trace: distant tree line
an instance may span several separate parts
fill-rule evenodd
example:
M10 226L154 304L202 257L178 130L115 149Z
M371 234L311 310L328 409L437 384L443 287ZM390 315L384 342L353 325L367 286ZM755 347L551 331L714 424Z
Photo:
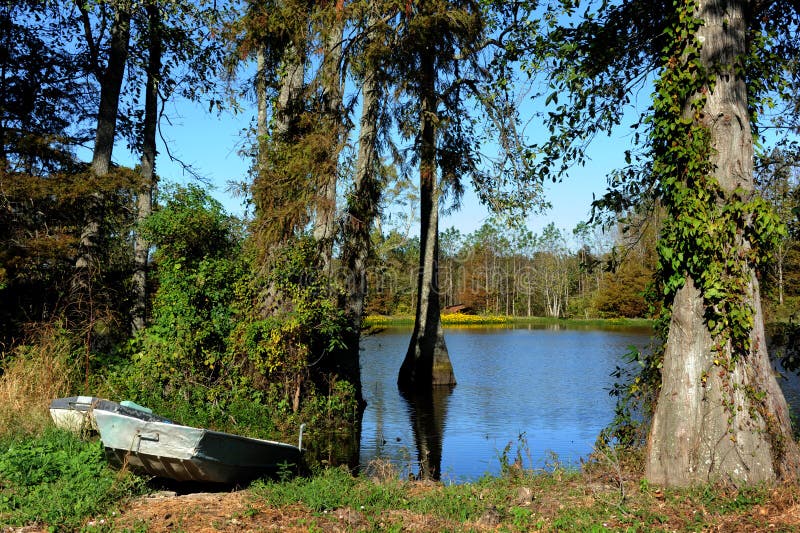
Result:
M655 270L655 243L652 230L649 239L640 239L627 245L616 226L605 231L582 223L569 234L551 222L539 234L491 219L472 233L463 234L455 228L449 228L440 235L441 244L439 297L444 311L454 307L463 308L469 313L582 318L648 317L645 293ZM386 236L374 235L376 255L369 271L370 277L367 312L390 315L410 313L414 306L415 291L412 281L417 271L417 238L402 238L397 232Z
M651 288L657 265L657 243L660 220L657 209L651 217L620 216L604 224L579 223L570 233L550 223L538 233L491 217L472 233L464 234L453 226L441 232L439 299L443 309L461 305L473 313L577 318L653 317L653 310L649 309L647 293ZM770 201L787 229L762 271L763 295L768 319L772 321L788 320L800 311L800 229L796 212L800 211L800 164L792 158L790 151L776 150L757 159L757 185L762 195ZM418 238L406 236L396 229L386 234L372 233L375 254L369 265L369 278L366 308L368 313L388 315L410 314L414 308L415 284L419 255Z

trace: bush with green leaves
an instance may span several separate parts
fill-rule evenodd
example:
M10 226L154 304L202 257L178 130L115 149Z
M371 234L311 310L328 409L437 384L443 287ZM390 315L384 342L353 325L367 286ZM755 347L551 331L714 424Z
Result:
M235 360L243 363L252 382L261 384L272 404L282 412L281 419L293 426L303 421L318 427L344 421L352 422L357 408L355 389L351 384L339 380L333 370L338 354L346 349L347 321L343 311L337 307L338 289L319 267L316 245L312 238L302 237L285 245L278 251L271 268L264 278L254 278L249 290L249 298L255 304L243 307L246 311L232 333L229 347ZM257 304L268 293L279 305L267 310Z
M186 378L198 370L205 375L214 375L219 369L220 357L225 351L225 342L233 326L232 305L236 286L245 274L245 265L241 258L241 240L235 220L224 212L221 205L198 187L177 188L167 199L165 206L146 219L141 232L156 248L154 258L157 289L153 298L152 323L142 339L146 353L157 356L162 373L169 377Z
M136 401L184 423L224 429L239 422L231 414L232 410L250 413L253 397L247 395L246 384L228 356L227 340L234 325L234 305L238 288L247 277L247 264L242 257L242 237L238 221L226 213L220 204L199 187L190 185L169 190L162 201L162 207L154 212L141 226L142 235L156 247L153 257L155 288L152 298L151 323L140 335L123 348L119 364L106 383L116 396Z
M142 225L142 232L155 247L154 264L155 291L152 298L152 319L146 330L121 350L117 366L105 382L113 397L133 400L181 423L267 438L296 433L299 423L306 422L317 428L354 420L357 407L355 388L328 370L338 351L343 350L347 323L329 283L319 267L314 239L300 238L283 247L267 273L257 275L236 221L224 212L221 206L197 186L171 190L160 208ZM272 293L277 309L264 310L265 293Z

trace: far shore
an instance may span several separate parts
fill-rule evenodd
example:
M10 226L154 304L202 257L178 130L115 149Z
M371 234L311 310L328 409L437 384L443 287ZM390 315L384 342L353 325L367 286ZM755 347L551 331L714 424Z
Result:
M654 320L642 318L592 318L588 319L570 318L538 317L514 316L485 314L443 313L441 316L443 327L453 327L474 325L487 326L516 326L523 325L546 326L556 325L566 327L622 327L653 328ZM414 326L414 315L368 315L364 320L364 326L369 327L394 326Z

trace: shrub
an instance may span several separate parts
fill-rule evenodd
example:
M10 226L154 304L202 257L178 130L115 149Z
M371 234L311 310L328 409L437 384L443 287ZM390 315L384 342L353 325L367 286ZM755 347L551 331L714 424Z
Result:
M352 421L356 409L355 388L337 379L335 370L337 357L346 349L347 320L342 310L337 307L338 289L321 271L318 265L316 245L311 238L301 238L281 248L273 260L271 270L262 278L254 278L249 292L252 302L261 302L265 292L278 304L272 309L263 309L258 303L246 307L230 337L229 349L235 361L247 370L246 378L262 390L283 413L282 420L295 428L301 420L314 425L340 422L339 415Z
M164 381L182 383L203 377L202 381L215 381L222 369L226 347L225 342L233 326L233 311L231 307L235 297L235 289L245 275L245 265L241 258L241 244L234 220L223 212L221 205L196 186L176 189L167 200L165 207L153 214L143 225L142 232L156 247L154 258L157 287L153 300L152 323L141 337L142 352L148 355L144 363L156 368Z
M266 438L295 434L300 423L337 426L343 417L353 421L357 405L355 388L337 379L335 355L346 348L347 319L337 305L338 293L321 270L315 240L301 237L276 250L270 269L259 269L252 257L258 254L242 240L236 223L222 211L222 207L198 187L175 188L162 207L143 224L143 233L156 247L154 258L156 289L152 299L152 322L138 337L119 349L116 361L104 384L112 398L133 400L183 424Z
M152 322L140 335L118 350L116 361L103 384L113 398L133 400L181 423L229 431L241 425L263 428L261 436L271 436L270 413L264 413L258 397L228 355L227 341L234 324L234 306L238 289L247 277L247 265L241 256L241 239L237 222L224 212L221 205L198 186L173 188L166 197L163 206L144 222L141 229L144 236L155 245L154 264L155 291L152 300Z

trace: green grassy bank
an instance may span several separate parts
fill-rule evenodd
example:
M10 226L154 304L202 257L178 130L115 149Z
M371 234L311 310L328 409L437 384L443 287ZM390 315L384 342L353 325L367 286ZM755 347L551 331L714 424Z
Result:
M524 325L541 326L584 327L652 327L654 321L647 319L633 319L623 318L601 319L587 319L540 317L517 317L502 315L476 315L457 313L441 315L442 323L446 327L476 325L485 326L515 326ZM368 327L395 326L413 326L414 317L410 315L397 315L393 316L375 315L368 315L364 321L364 325Z
M213 494L163 495L134 475L111 471L102 461L99 443L81 441L71 435L50 429L40 436L4 443L0 453L0 529L27 527L26 531L506 531L794 531L800 524L800 486L792 484L738 488L706 486L671 491L649 485L642 475L641 464L635 453L621 456L609 451L586 463L581 470L556 467L548 471L527 469L518 461L504 463L501 475L463 484L449 484L401 479L391 464L376 462L358 476L343 468L323 469L310 476L281 480L261 480L244 489Z
M6 527L38 526L51 531L70 531L83 529L88 519L94 516L113 513L125 499L146 492L144 480L130 474L112 470L105 460L102 445L98 440L84 441L70 433L50 426L39 435L5 436L0 441L0 530Z

